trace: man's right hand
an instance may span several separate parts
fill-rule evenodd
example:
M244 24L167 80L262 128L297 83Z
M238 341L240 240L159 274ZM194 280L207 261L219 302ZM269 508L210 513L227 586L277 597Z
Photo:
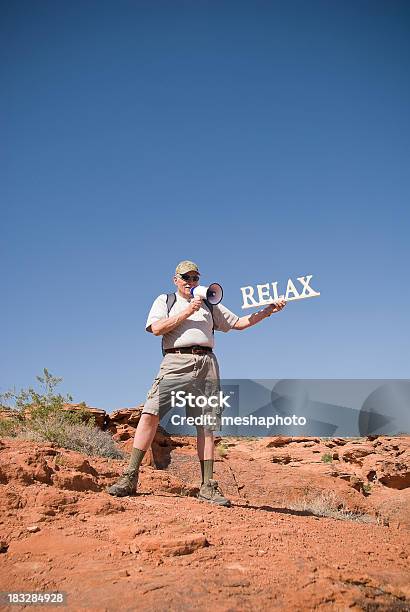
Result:
M188 316L199 310L202 304L202 298L198 297L194 297L190 302L187 308Z
M202 303L202 299L200 297L196 297L191 300L188 305L187 308L182 311L176 315L169 317L156 321L150 326L152 333L156 336L163 335L172 331L192 314L200 309Z

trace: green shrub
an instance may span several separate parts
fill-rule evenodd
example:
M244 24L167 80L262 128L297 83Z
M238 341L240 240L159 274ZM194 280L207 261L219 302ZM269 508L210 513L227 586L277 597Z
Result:
M68 394L64 396L55 393L55 388L63 379L55 377L44 367L43 376L36 377L42 388L42 393L31 387L27 390L22 389L18 394L14 389L0 395L0 404L3 408L15 411L17 416L9 419L5 418L0 420L0 435L7 436L14 436L39 442L50 442L58 446L87 454L113 458L120 458L124 456L117 447L110 434L95 427L95 419L88 411L84 402L80 404L81 408L72 411L64 408L65 404L72 401L72 397Z
M62 382L63 378L55 377L45 368L43 370L43 376L36 376L37 381L41 384L42 391L38 392L32 386L28 389L21 389L19 393L14 389L0 395L0 405L7 409L11 409L23 415L45 417L50 413L58 409L62 409L65 403L71 402L73 398L68 393L65 397L60 394L54 394L55 387Z
M321 460L326 463L331 463L333 460L332 455L328 453L326 453L322 455Z
M124 456L116 445L110 434L102 431L91 424L87 424L69 421L64 413L61 412L50 415L43 419L30 420L19 433L19 437L39 442L50 442L61 447L83 453L90 456L99 456L120 459Z

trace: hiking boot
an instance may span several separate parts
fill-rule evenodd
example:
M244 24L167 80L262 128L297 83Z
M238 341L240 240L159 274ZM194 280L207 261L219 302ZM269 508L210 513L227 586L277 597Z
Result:
M117 482L105 490L111 495L121 497L130 495L135 492L136 487L138 482L138 472L124 472Z
M198 499L209 502L214 504L228 507L232 505L229 499L225 498L216 480L211 480L207 483L202 485L198 494Z

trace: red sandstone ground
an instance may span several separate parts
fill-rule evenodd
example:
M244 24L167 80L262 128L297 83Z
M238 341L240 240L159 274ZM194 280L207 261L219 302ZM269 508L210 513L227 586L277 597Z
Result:
M164 469L156 469L150 456L142 469L138 495L123 499L111 498L103 489L114 481L127 461L92 458L49 445L4 438L0 443L0 576L0 591L64 591L68 596L68 610L192 610L199 611L276 610L360 610L371 611L410 610L410 438L338 439L229 439L216 464L216 476L233 503L232 508L214 507L195 499L199 471L192 439L172 439L159 434L153 448L155 462ZM302 500L319 498L322 492L333 492L347 509L370 516L368 523L315 516L293 508ZM116 435L128 447L125 425ZM326 464L321 457L331 454L332 461ZM15 606L3 609L23 609Z

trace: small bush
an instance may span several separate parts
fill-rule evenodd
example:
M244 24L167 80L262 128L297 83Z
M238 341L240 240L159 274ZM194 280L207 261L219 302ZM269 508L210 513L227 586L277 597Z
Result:
M334 491L322 491L322 493L305 496L301 500L296 500L292 503L287 505L288 509L308 512L316 516L328 517L340 520L349 520L366 523L372 523L376 521L369 515L357 512L351 512L346 509L344 501L339 499L336 495Z
M43 419L37 418L26 423L19 433L17 437L40 442L50 442L64 448L83 453L90 456L99 456L118 459L123 458L123 455L117 447L110 434L99 429L89 424L75 422L71 422L67 418L65 414L60 412L50 415Z
M223 443L221 442L216 446L216 450L219 456L223 458L227 456L228 454L228 450L227 446Z
M95 427L94 417L86 410L86 405L82 402L82 408L74 411L66 410L63 405L73 400L70 395L63 396L55 393L55 387L63 380L52 375L45 367L42 375L36 377L42 388L42 393L34 389L22 390L18 393L13 390L0 395L0 404L4 408L17 413L17 417L0 419L0 435L16 437L41 442L50 442L64 448L77 451L92 456L100 456L112 458L123 458L123 455L117 447L110 434Z
M333 460L332 454L326 453L322 455L321 460L326 463L331 463Z
M65 397L60 394L54 394L55 387L61 383L63 379L52 375L45 367L43 370L43 376L35 376L41 387L40 393L32 387L28 389L21 389L19 393L14 389L10 390L3 394L0 394L0 405L4 408L12 409L23 415L28 413L33 416L45 417L51 411L58 409L62 409L65 403L71 402L73 398L68 393Z

